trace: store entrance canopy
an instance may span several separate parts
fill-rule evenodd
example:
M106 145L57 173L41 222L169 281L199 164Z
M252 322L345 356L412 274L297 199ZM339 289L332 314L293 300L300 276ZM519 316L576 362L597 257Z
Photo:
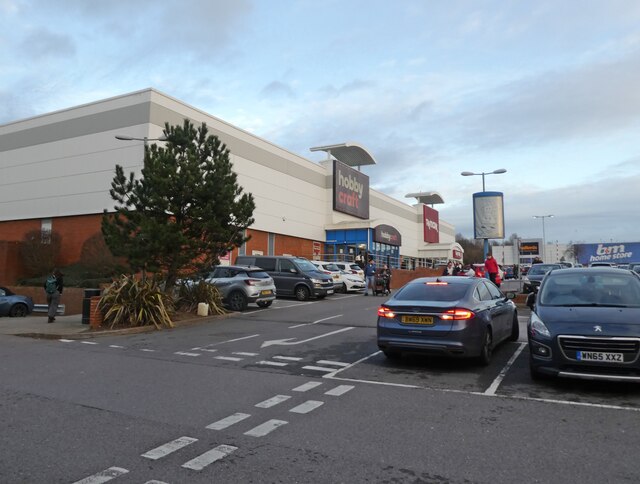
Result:
M331 145L315 147L310 148L310 151L326 151L329 157L333 157L346 165L353 167L357 167L365 165L372 165L377 163L371 154L366 148L359 144L354 142L346 142L346 143Z

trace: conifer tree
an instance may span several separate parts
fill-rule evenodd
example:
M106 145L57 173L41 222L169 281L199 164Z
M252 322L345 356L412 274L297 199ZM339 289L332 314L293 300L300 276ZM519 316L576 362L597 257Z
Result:
M144 165L138 178L132 173L127 177L122 166L116 164L115 175L111 185L110 195L116 203L114 213L103 212L102 231L108 246L114 255L126 257L134 271L162 271L166 278L166 291L173 287L180 272L187 268L209 267L220 262L218 258L246 241L245 229L253 223L254 199L238 185L228 149L215 135L210 135L205 123L196 129L190 121L185 120L182 126L165 124L164 134L167 140L165 147L145 146Z

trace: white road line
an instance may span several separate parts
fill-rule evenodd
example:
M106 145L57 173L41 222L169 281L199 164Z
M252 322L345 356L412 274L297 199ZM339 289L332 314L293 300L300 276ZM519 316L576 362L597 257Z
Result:
M337 315L321 319L318 320L311 323L305 323L292 326L289 327L289 329L296 328L309 325L313 325L318 323L343 316L343 314L338 314L340 315Z
M340 396L346 393L354 388L354 386L350 385L340 385L336 387L326 392L325 391L325 395L336 396Z
M249 339L260 336L259 334L255 334L249 336L233 339L224 341L217 343L213 344L216 345L216 346L222 344L239 341Z
M327 375L324 375L323 378L332 378L339 373L348 369L377 355L382 353L381 351L377 351L367 356L362 358L351 364L343 368L336 370L332 373ZM406 385L399 385L402 386L408 386ZM410 384L409 387L413 387Z
M284 395L277 395L260 403L259 403L255 405L255 407L264 408L270 408L291 398L290 396Z
M327 360L318 360L316 363L320 364L331 365L342 367L345 367L350 365L350 363L339 362L335 361Z
M314 366L304 366L303 369L318 371L333 372L335 371L335 368L330 368Z
M229 427L234 424L239 422L251 416L250 414L240 413L236 413L225 418L215 422L207 426L206 425L206 429L217 430L221 430Z
M192 357L197 357L201 355L199 353L183 352L174 352L175 355L187 356Z
M295 357L279 356L274 356L271 358L275 359L279 359L289 361L300 361L304 358L299 357Z
M116 467L111 467L107 469L88 477L74 483L72 484L99 484L104 483L116 478L129 472L127 469Z
M151 481L147 481L143 484L169 484L163 481L153 480L149 480Z
M484 393L487 395L494 395L509 369L513 364L522 351L527 345L527 343L521 343L517 349L498 375Z
M139 351L146 352L154 352L157 350L151 349L142 349Z
M259 354L260 353L244 352L232 352L232 354L242 356L258 356Z
M319 303L318 302L320 301L312 301L308 302L302 303L287 305L289 306L283 306L275 307L273 306L269 308L268 313L278 310L290 308L294 307L295 308L306 305ZM242 315L245 316L261 313L263 314L266 312L264 310L260 309L258 310L243 312Z
M80 343L90 345L95 345L99 344L97 342L87 341L83 341Z
M194 347L193 349L192 347L190 351L197 351L202 349L199 347Z
M308 382L293 389L292 391L303 392L310 390L319 386L322 385L322 382Z
M198 439L185 436L179 438L153 449L141 455L141 457L147 458L153 460L157 460L193 443L197 441Z
M310 412L324 404L324 402L320 401L309 400L305 402L289 410L289 411L294 413L305 414Z
M68 343L75 342L75 340L65 339L59 339L60 342Z
M201 455L183 464L182 467L198 471L203 469L214 462L223 458L235 451L237 447L229 445L219 445L213 449L204 453Z
M219 350L215 349L201 348L200 347L200 351L211 352L216 352Z
M117 348L122 349L126 347L119 345L118 345L109 345L110 348Z
M276 362L264 360L260 361L258 361L257 364L273 366L281 367L288 366L289 363L281 362Z
M287 424L289 422L280 420L272 419L244 433L246 435L256 437L261 437L268 434L279 427Z
M245 358L232 357L222 356L216 356L215 359L229 361L234 361L236 362L241 361Z

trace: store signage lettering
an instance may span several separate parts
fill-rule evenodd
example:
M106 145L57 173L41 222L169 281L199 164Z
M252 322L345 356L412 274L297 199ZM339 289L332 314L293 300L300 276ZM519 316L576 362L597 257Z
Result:
M439 214L436 210L425 205L423 205L423 213L424 235L424 241L428 243L439 243Z
M369 177L354 169L334 159L333 210L351 215L360 218L365 219L369 219Z
M637 257L633 253L640 253L640 243L600 243L598 244L576 244L575 249L576 253L576 257L581 263L586 264L597 262L607 262L620 263L637 262Z
M520 245L520 254L523 255L535 255L539 254L539 243L537 242L522 242Z
M390 245L399 246L401 245L401 235L395 228L388 225L379 225L374 228L374 232L373 237L374 242L382 243Z

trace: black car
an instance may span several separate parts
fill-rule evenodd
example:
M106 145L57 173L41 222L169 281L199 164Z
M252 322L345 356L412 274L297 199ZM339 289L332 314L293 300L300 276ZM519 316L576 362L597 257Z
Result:
M408 283L378 308L377 333L377 345L388 358L397 358L404 352L411 352L458 357L477 357L482 364L488 364L495 346L505 340L518 340L519 328L515 303L510 300L516 296L511 292L507 297L488 279L450 276L418 278Z
M530 295L527 302L532 311L528 327L531 377L536 378L547 375L599 380L640 381L640 276L633 272L610 267L567 269L549 272L543 281L538 293Z
M523 284L523 292L527 294L532 292L539 287L542 280L548 272L558 269L563 269L563 266L559 264L549 264L539 263L531 266L526 275L522 278Z

